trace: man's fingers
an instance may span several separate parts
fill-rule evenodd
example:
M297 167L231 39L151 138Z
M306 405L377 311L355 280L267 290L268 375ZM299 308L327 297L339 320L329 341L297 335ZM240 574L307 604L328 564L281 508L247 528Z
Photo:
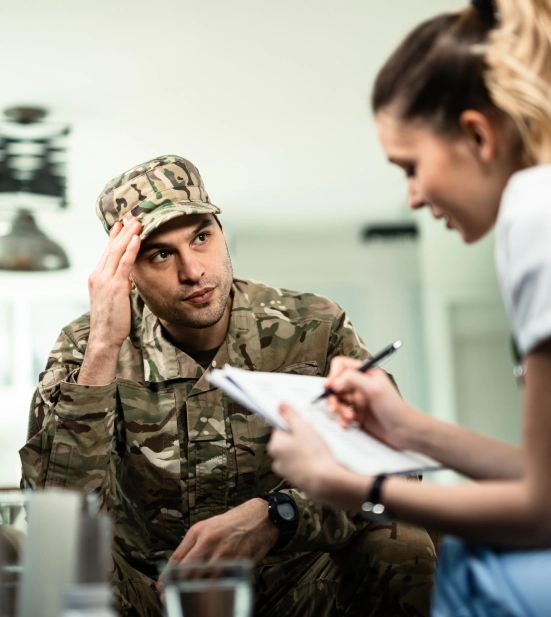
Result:
M206 562L212 559L214 555L213 551L214 547L203 543L202 545L195 544L193 548L189 551L181 561L181 563L198 562Z
M141 223L136 219L134 219L121 229L114 238L110 238L108 246L104 254L103 265L102 271L107 275L114 275L117 270L121 259L128 247L134 236L139 234L142 228Z
M116 222L113 226L111 230L109 235L111 239L115 238L120 232L123 228L124 227L122 223L120 222Z
M116 222L113 226L109 234L109 240L107 246L102 254L100 259L96 267L96 270L101 271L103 270L106 261L109 254L110 246L112 241L118 236L120 232L123 228L123 226L120 222Z
M139 252L141 241L139 235L133 235L124 253L120 259L116 274L121 276L124 280L128 279L136 259Z
M186 556L193 548L197 541L197 535L190 530L185 536L183 540L170 557L168 561L168 565L174 565L181 562Z
M176 566L185 561L191 561L190 556L193 556L195 548L199 539L198 535L192 527L185 536L183 540L170 557L167 563L167 567ZM166 570L160 574L156 587L158 591L161 591L165 584ZM197 560L201 560L199 557Z

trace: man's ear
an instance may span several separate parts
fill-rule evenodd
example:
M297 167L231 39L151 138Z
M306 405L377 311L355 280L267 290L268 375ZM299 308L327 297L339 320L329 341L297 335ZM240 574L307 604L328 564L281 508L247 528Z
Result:
M460 126L469 146L473 153L481 162L486 164L492 161L496 156L498 139L497 128L495 124L488 116L477 110L466 110L459 115Z

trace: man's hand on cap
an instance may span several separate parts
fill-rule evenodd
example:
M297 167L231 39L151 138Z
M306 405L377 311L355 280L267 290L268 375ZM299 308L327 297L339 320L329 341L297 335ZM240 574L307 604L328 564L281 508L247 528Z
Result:
M115 377L118 354L123 343L129 334L131 325L131 313L129 296L132 289L130 275L140 247L140 238L141 224L137 219L133 219L123 226L120 222L116 223L111 231L108 245L98 264L88 279L90 302L90 336L83 364L79 374L78 383L93 385L110 383Z

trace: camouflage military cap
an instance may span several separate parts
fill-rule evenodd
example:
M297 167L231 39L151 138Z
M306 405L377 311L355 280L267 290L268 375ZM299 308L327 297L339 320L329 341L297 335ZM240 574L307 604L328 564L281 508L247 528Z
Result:
M220 209L211 203L198 170L190 161L175 155L166 155L151 160L134 167L108 182L96 201L96 212L108 234L116 222L120 220L123 224L131 217L139 218L143 226L141 235L142 239L167 221L185 214L220 213Z

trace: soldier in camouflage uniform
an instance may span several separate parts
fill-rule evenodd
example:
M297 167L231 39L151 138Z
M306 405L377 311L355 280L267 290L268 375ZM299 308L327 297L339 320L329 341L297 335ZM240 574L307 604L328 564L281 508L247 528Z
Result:
M342 310L324 297L268 287L262 283L234 279L222 229L195 166L178 156L164 156L137 166L108 183L97 202L97 213L110 237L109 246L89 280L91 311L63 329L39 382L34 401L35 428L21 451L24 484L30 488L63 487L97 492L104 507L111 512L114 523L113 577L120 614L156 617L162 613L155 585L160 564L231 557L252 559L256 565L256 616L322 617L376 615L381 617L426 615L434 566L434 547L424 530L397 522L377 526L347 513L326 510L273 474L266 448L271 430L261 417L248 411L209 384L205 373L225 364L250 370L326 375L332 358L341 354L364 360L369 354ZM296 532L282 547L277 527L268 519L268 502L258 496L277 492L287 494L297 506Z

